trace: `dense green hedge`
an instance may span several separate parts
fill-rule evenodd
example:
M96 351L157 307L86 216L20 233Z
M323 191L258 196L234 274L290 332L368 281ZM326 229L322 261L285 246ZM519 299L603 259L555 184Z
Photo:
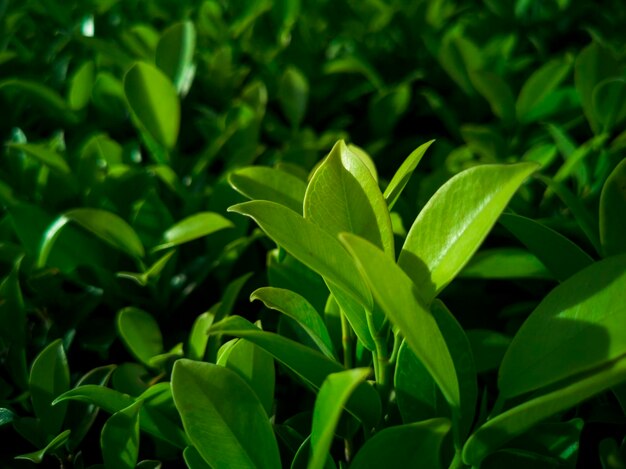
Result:
M626 467L625 368L626 136L626 10L621 1L549 0L348 0L342 1L270 0L138 1L0 0L0 247L0 467L26 467L39 462L54 467L142 467L183 465L195 467L330 467L422 464L427 467Z

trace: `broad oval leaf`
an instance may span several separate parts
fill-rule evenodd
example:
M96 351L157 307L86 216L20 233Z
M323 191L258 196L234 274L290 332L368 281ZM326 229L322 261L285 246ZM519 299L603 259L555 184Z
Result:
M509 165L481 165L463 171L451 179L439 189L422 210L411 227L399 257L398 264L412 279L419 288L424 300L428 303L448 284L469 260L482 242L512 197L524 180L539 167L534 163L521 163Z
M73 110L77 111L82 109L87 106L91 98L92 89L95 81L95 66L93 62L88 61L78 68L70 80L68 99L69 107Z
M48 345L35 359L31 369L29 383L32 403L35 414L40 421L42 428L49 437L56 436L62 427L67 408L67 402L57 406L53 406L54 399L67 391L70 385L69 368L61 339L57 339Z
M429 420L403 425L392 426L377 433L363 445L356 455L349 468L356 469L379 468L400 469L411 467L436 468L441 467L440 458L440 451L443 441L451 426L450 421L444 418L436 418Z
M268 308L277 310L296 321L307 333L323 354L332 359L336 358L333 345L325 323L320 315L306 299L296 293L286 289L267 287L256 289L251 295L249 299L262 301Z
M338 362L329 359L316 350L286 338L274 333L262 331L242 317L232 316L212 326L208 334L225 334L247 339L270 353L274 358L299 376L308 387L315 391L319 390L324 380L330 374L345 370ZM363 383L354 393L346 405L346 409L359 419L367 426L372 427L377 424L381 414L381 406L378 394L369 384Z
M398 328L411 348L431 374L453 409L460 410L460 396L459 385L452 358L436 321L425 304L417 287L403 270L391 259L369 242L355 235L344 233L339 237L352 255L360 271L367 282L376 301L390 321Z
M272 168L260 166L252 166L235 170L229 175L228 180L231 186L238 192L252 200L265 200L275 202L290 208L300 215L303 211L303 203L306 190L306 183L298 177L286 172Z
M499 222L527 247L550 271L558 281L563 281L593 263L593 259L584 251L571 241L559 233L535 220L517 215L507 213L500 217Z
M185 21L174 24L166 29L162 34L157 45L155 59L156 64L165 74L171 81L179 92L184 91L193 69L193 65L192 61L195 48L196 36L194 25L191 21Z
M132 307L128 307L119 311L117 315L116 324L119 335L122 340L131 354L144 364L149 365L150 359L159 354L163 353L163 340L159 325L153 316L146 312L138 308Z
M388 208L377 184L368 168L355 153L346 146L343 140L339 140L334 146L330 153L313 174L307 187L304 203L304 218L312 222L334 237L343 231L361 236L384 250L391 257L395 256L393 232Z
M339 421L343 408L350 396L356 389L360 383L364 382L371 372L369 368L358 368L330 374L324 381L317 396L314 407L311 435L311 456L309 460L308 469L323 469L334 437L335 429Z
M371 294L363 282L350 256L338 240L310 221L279 204L267 201L250 201L230 207L229 211L245 215L255 220L265 233L297 259L351 295L364 305L372 306Z
M153 248L153 251L165 249L192 241L199 238L206 236L223 229L234 227L232 222L219 214L212 212L201 212L190 216L178 222L167 230L163 235L163 243Z
M281 465L277 442L268 418L260 402L248 384L233 371L213 364L181 359L175 363L172 374L172 391L175 404L181 416L185 430L196 449L210 466L216 469L232 467L242 467L275 469Z
M138 400L129 406L115 413L107 420L102 429L100 442L104 463L106 469L134 469L137 463L139 451L139 414L143 401Z
M173 84L160 70L147 63L138 62L127 72L124 78L124 91L131 110L143 128L159 143L170 149L174 147L178 136L180 117L180 104Z
M626 381L626 358L622 357L616 360L575 379L565 385L533 398L498 415L489 420L475 431L466 442L463 449L463 461L469 465L478 465L487 455L501 447L515 437L524 433L538 423L550 417L574 406L599 393L616 385Z
M503 359L499 374L499 389L504 397L513 397L557 382L568 377L600 366L626 353L626 304L623 300L626 289L626 254L597 262L573 276L550 292L528 318L516 334Z
M626 252L626 157L616 167L606 180L601 193L600 202L600 240L602 251L605 256L609 256Z
M384 197L389 210L394 206L425 153L435 140L430 140L417 148L406 158L394 175L384 193Z

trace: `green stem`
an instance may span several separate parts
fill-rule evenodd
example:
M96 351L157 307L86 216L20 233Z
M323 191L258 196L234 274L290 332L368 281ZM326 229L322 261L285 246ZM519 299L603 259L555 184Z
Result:
M352 330L350 325L344 313L340 312L341 321L342 337L343 356L344 366L347 370L353 368L353 341Z
M449 468L447 469L463 469L469 467L463 462L462 458L462 454L461 451L457 450L453 459L450 464Z

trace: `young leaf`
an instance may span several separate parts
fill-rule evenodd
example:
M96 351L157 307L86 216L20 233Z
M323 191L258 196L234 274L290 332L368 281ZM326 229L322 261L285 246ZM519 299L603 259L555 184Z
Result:
M533 398L498 415L489 420L475 431L466 442L463 449L463 461L469 465L478 465L487 455L496 450L515 437L522 434L540 422L548 418L580 403L593 396L626 380L626 360L623 356L592 371L546 393Z
M343 367L335 361L328 358L311 348L274 333L262 331L246 320L237 316L232 316L210 327L209 334L225 334L246 339L267 351L278 361L298 375L308 387L316 391L320 388L324 380L329 374L344 371ZM371 386L364 383L355 392L345 408L367 425L372 427L378 423L381 411L379 396Z
M148 365L153 357L163 352L163 341L159 325L152 315L142 310L132 307L128 307L119 311L117 315L116 322L117 329L120 337L132 355L136 357L142 363Z
M528 117L532 111L546 99L550 93L554 92L560 84L570 73L572 62L571 58L563 58L561 59L555 59L545 64L533 73L524 84L519 94L516 105L517 117L522 122L528 122Z
M196 36L194 25L191 21L183 21L185 22L176 23L166 29L161 36L156 49L155 62L157 66L171 81L174 85L180 94L184 90L188 82L193 69L193 65L192 61L195 48Z
M359 384L365 381L372 370L365 368L358 368L331 374L324 380L315 402L311 434L311 456L309 460L308 469L323 469L334 437L335 430L344 407L348 400Z
M444 439L451 426L449 420L442 418L438 418L410 424L393 426L382 430L366 442L356 455L350 467L354 469L362 469L379 467L403 469L407 467L441 468L440 457L440 449Z
M563 281L593 263L593 259L584 251L571 241L552 229L532 219L512 214L503 214L498 221L517 238L547 267L557 280Z
M163 72L148 63L137 62L133 65L124 77L124 91L130 108L143 128L159 143L169 149L173 148L178 137L180 117L180 104L173 84Z
M355 260L360 271L369 285L375 299L391 322L398 328L411 348L431 374L453 409L460 409L459 385L452 358L437 323L423 301L421 293L404 271L391 259L369 242L355 235L343 233L340 238Z
M440 188L422 210L410 229L398 260L398 264L412 279L418 287L425 302L430 302L458 273L476 251L511 198L526 178L539 167L534 163L520 163L509 165L485 165L473 167L455 176Z
M299 178L289 173L268 167L260 166L254 167L246 167L235 170L229 175L228 180L231 186L238 192L252 200L265 200L275 202L290 208L301 215L303 211L303 203L306 190L306 183Z
M136 402L112 415L103 426L100 441L104 463L106 469L134 469L137 463L139 448L139 412L143 403L140 399Z
M201 314L195 320L190 333L187 346L188 358L198 361L202 361L204 357L209 337L207 336L206 331L210 328L213 323L215 315L214 308L211 310Z
M66 430L52 439L43 449L30 453L19 455L14 458L20 460L27 460L36 464L41 464L47 454L52 454L57 450L63 447L67 442L70 436L71 432L70 430Z
M233 346L229 348L228 352L220 356L217 363L236 372L241 378L245 380L255 393L259 401L262 405L268 417L272 417L272 412L274 400L275 376L274 362L272 356L264 350L253 343L241 338L235 342Z
M610 256L626 252L626 157L616 167L606 180L601 193L600 202L600 239L603 255Z
M297 259L351 295L364 305L372 305L371 294L361 279L349 255L341 245L338 240L316 225L285 207L274 202L262 201L253 201L231 206L228 210L248 216L256 221L263 231L278 244L284 248Z
M172 390L175 404L181 416L185 430L195 447L207 463L215 469L225 468L235 466L273 469L281 466L277 443L267 416L260 402L248 384L233 371L213 364L181 359L175 363L172 374Z
M395 257L393 231L387 206L378 186L371 173L356 154L347 148L341 139L334 146L330 153L313 174L309 183L304 200L304 218L312 222L334 237L343 231L361 236L384 250L391 257Z
M161 250L189 242L194 240L211 234L217 231L234 227L231 221L216 213L210 212L200 212L184 219L178 222L163 233L163 243L153 248L153 251Z
M29 383L33 408L37 417L40 421L43 429L47 435L51 437L58 434L63 424L67 408L67 402L53 407L54 399L68 390L70 383L68 363L61 339L57 339L51 343L36 357L31 368Z
M499 389L504 397L513 397L557 382L574 375L603 365L626 353L626 332L623 326L626 316L626 304L621 300L626 289L626 255L612 257L596 263L576 274L550 292L528 318L516 334L503 359L499 374Z
M334 349L326 326L321 316L310 304L305 298L289 290L269 287L264 287L256 290L250 295L250 301L259 300L263 302L266 307L277 310L296 321L308 334L322 352L330 359L336 359Z
M427 150L434 141L435 140L430 140L417 148L406 158L391 180L384 193L384 197L388 207L388 211L392 209L419 163Z

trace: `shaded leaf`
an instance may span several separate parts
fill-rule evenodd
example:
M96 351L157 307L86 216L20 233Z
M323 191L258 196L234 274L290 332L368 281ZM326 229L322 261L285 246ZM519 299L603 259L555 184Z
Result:
M100 443L105 467L108 469L134 469L137 463L139 448L139 412L143 403L140 399L129 406L115 413L107 420L102 429Z
M117 315L116 322L118 333L123 342L132 355L136 357L142 363L148 365L153 357L163 352L163 340L159 325L152 315L140 309L133 307L128 307L119 311Z
M605 256L610 256L626 252L626 159L623 159L616 167L606 180L601 193L600 202L600 242L602 247L602 251Z

